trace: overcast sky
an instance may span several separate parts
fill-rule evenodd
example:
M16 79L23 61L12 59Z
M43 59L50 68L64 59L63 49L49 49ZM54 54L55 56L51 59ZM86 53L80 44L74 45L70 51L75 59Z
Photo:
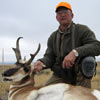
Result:
M76 23L84 24L91 28L95 33L96 36L99 41L100 39L100 10L100 0L0 0L0 63L2 60L2 50L4 47L4 51L5 59L4 57L5 62L9 62L16 61L14 52L12 51L12 47L15 47L16 39L21 36L21 37L25 37L24 38L20 40L20 46L23 58L25 55L28 60L30 56L29 55L30 53L34 53L37 48L39 42L40 44L41 42L41 49L39 53L35 59L41 58L45 52L47 40L51 33L57 29L59 24L58 23L56 20L56 18L55 9L57 4L62 1L66 1L70 3L72 7L74 15L73 21Z

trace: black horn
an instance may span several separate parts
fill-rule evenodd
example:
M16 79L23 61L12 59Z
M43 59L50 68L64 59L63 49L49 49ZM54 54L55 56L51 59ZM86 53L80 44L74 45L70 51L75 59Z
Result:
M26 65L30 65L32 62L34 58L38 53L40 49L41 45L39 43L38 48L34 54L30 54L31 58L26 62Z
M11 48L14 50L16 57L18 63L21 59L21 54L19 46L19 40L24 37L19 37L16 42L16 48Z

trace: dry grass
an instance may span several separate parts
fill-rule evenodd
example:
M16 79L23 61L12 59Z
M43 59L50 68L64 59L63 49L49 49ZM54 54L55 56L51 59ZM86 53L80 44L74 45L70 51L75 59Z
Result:
M98 64L96 65L98 65L96 69L97 69L96 74L96 75L97 76L93 77L92 82L92 87L93 89L97 89L100 90L100 62L98 62Z
M9 87L10 83L7 83L3 82L1 75L1 74L3 71L12 67L15 67L12 65L0 65L0 97L5 95L9 89ZM46 70L48 71L45 71L40 74L35 75L35 84L36 82L35 86L37 86L45 84L46 81L51 77L52 73L50 70ZM100 63L98 63L97 71L97 75L93 78L92 83L92 88L95 89L93 88L98 89L100 90ZM2 92L1 93L1 91L2 91Z

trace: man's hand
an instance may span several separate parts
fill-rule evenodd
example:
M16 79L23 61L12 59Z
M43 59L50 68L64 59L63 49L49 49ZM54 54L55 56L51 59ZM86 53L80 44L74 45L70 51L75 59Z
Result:
M74 64L76 57L73 51L72 51L66 56L65 57L63 61L62 66L64 68L68 68L72 67L73 63Z
M44 65L41 61L36 61L34 64L34 72L37 72L42 70Z

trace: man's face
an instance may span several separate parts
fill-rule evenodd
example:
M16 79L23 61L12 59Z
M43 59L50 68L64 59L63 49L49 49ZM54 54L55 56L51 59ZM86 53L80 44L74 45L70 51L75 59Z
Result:
M61 24L59 25L63 25L70 24L72 22L73 14L69 9L61 8L58 12L57 10L56 17L57 21Z

